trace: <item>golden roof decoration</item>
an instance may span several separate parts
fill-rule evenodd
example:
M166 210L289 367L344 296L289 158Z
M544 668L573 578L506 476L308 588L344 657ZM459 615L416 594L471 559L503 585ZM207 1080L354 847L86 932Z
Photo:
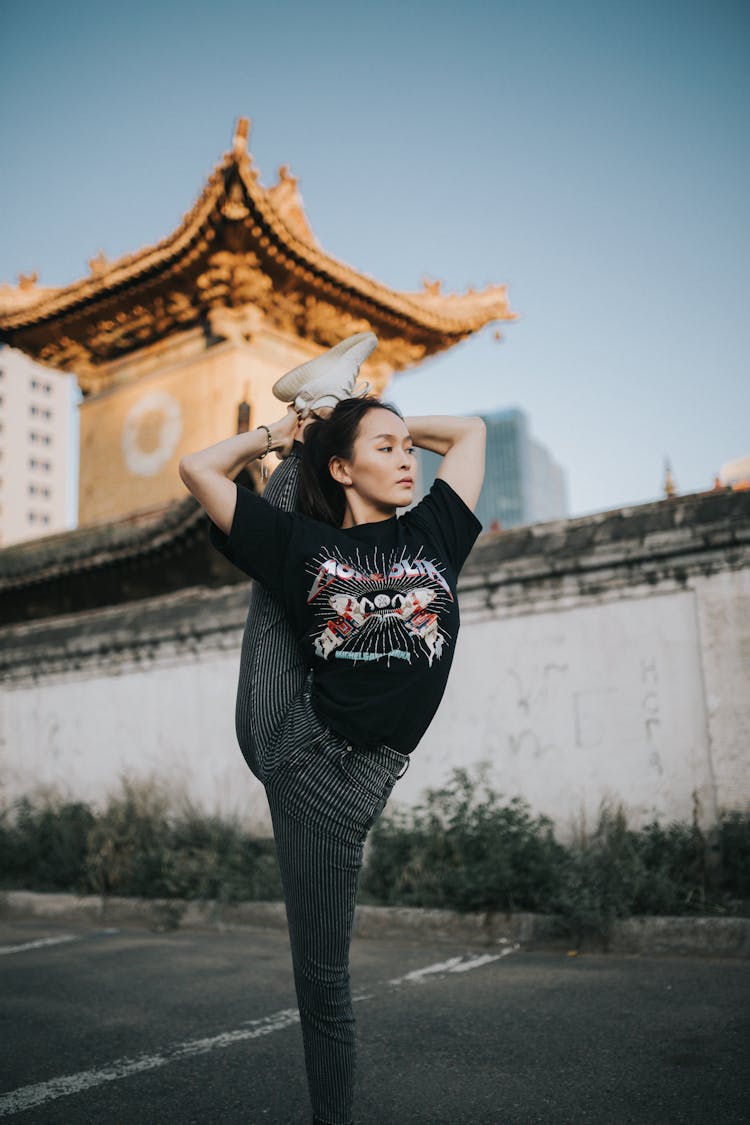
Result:
M301 195L298 189L298 180L290 172L287 164L282 164L279 169L279 181L269 189L267 194L272 201L279 215L291 231L312 244L319 246L309 225Z
M213 170L194 205L185 214L177 229L159 242L110 262L102 251L89 261L89 275L62 287L39 287L36 274L20 278L18 286L0 285L0 340L55 368L76 372L84 392L99 385L105 365L183 329L202 327L208 336L222 323L236 329L240 320L254 332L264 323L327 347L349 333L371 328L380 338L379 359L393 370L401 370L464 339L491 322L518 318L509 308L505 284L459 294L443 294L440 282L425 282L421 292L396 291L327 254L316 241L306 216L296 177L282 164L275 185L263 188L248 150L249 119L240 117L231 148ZM221 315L216 309L246 309L244 317Z

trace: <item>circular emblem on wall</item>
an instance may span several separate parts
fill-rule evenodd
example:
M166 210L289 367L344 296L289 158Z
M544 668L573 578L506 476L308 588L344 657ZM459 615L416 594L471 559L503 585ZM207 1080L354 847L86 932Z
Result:
M142 476L151 476L157 473L173 454L182 430L182 412L179 402L171 395L163 391L157 391L146 395L133 406L126 416L122 430L122 449L127 466L132 473Z

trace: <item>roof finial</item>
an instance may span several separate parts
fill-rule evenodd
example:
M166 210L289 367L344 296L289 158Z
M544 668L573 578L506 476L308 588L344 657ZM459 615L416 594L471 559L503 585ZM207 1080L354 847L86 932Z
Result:
M664 490L666 498L673 498L676 494L676 488L670 464L669 459L665 459L665 471Z
M244 117L240 117L237 122L233 142L233 153L238 159L247 153L249 128L249 119Z

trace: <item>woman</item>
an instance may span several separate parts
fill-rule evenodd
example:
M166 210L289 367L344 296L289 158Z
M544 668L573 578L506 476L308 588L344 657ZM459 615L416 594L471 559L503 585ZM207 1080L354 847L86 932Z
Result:
M396 406L352 394L360 363L378 342L371 333L360 333L278 380L273 393L290 404L284 417L185 457L179 466L182 479L208 513L211 544L256 581L252 588L242 649L236 711L237 738L248 766L264 785L268 799L284 893L314 1123L321 1125L351 1125L356 1041L348 968L355 900L365 840L434 715L444 691L459 628L456 578L482 526L474 513L484 474L485 427L480 417L402 417ZM430 493L401 517L396 512L412 503L416 470L415 445L444 455ZM233 479L247 463L272 450L282 458L261 497Z

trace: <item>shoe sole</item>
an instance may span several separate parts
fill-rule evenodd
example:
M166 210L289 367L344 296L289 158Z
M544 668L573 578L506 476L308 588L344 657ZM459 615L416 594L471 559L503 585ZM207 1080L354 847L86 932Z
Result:
M377 336L370 332L362 332L349 337L320 355L292 369L275 382L271 391L281 402L292 403L303 386L319 378L345 356L351 361L356 358L357 368L367 358L378 344Z

